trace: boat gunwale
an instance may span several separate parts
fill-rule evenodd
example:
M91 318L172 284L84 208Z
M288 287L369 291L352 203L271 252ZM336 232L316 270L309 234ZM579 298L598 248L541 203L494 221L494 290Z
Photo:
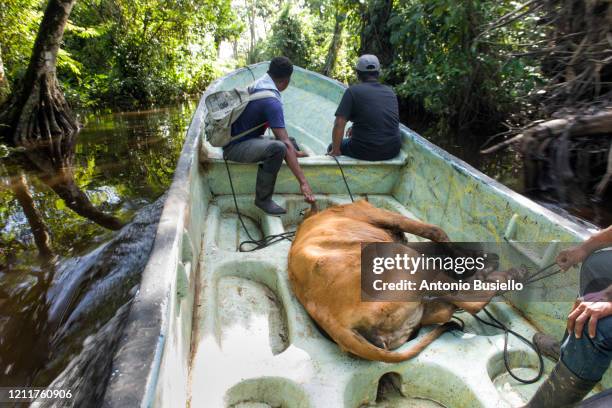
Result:
M508 187L477 169L468 163L429 141L422 136L406 126L400 123L400 128L402 131L402 136L404 140L410 140L436 155L441 159L450 163L453 168L470 176L482 183L492 188L498 193L503 196L509 201L513 200L520 206L539 214L552 223L568 230L574 234L579 236L583 239L587 238L593 233L601 229L594 225L584 226L572 219L559 214L520 193L516 192ZM591 223L584 221L585 225Z
M193 115L171 184L168 191L160 218L152 250L142 274L139 288L133 300L122 335L113 357L111 372L121 374L111 376L104 394L103 405L110 407L136 406L148 407L153 406L157 382L172 311L172 290L175 286L177 265L184 229L188 222L190 211L189 195L193 165L198 165L199 140L205 111L204 97L208 94L204 92ZM210 87L223 80L225 76L212 82ZM195 257L199 257L200 248L195 248ZM129 382L128 389L118 381Z
M192 166L199 166L199 160L202 126L206 109L204 102L205 97L216 90L220 84L228 78L268 62L260 62L231 72L213 81L202 95L192 118L171 185L168 192L156 234L154 245L142 275L140 286L135 296L120 340L113 357L111 372L121 374L110 377L104 396L103 405L110 407L136 406L147 407L153 406L170 322L172 315L172 291L175 286L178 254L191 209L189 194L193 174L201 169ZM404 150L407 141L414 142L450 164L459 171L491 187L506 199L535 213L581 237L588 236L589 230L572 220L564 217L501 184L445 150L435 145L404 125L400 124ZM336 80L298 67L294 68L300 71L343 88L348 87ZM194 256L198 264L201 250L201 245L195 249Z

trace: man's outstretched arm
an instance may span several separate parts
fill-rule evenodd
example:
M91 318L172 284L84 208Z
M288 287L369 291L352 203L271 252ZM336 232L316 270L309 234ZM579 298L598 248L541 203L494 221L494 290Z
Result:
M300 189L306 201L311 204L315 202L315 197L306 179L297 159L297 153L291 141L285 128L272 128L272 131L277 139L285 144L287 151L285 158L286 163L298 181L300 186Z
M575 265L583 261L594 251L607 247L612 246L612 226L609 227L595 234L581 244L564 250L560 252L556 260L557 263L564 271Z

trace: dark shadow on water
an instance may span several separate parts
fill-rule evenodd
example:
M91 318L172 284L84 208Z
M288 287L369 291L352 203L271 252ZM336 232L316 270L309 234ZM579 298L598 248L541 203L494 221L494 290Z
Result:
M414 129L432 142L515 191L525 195L552 211L586 226L593 226L606 227L612 224L612 199L596 201L591 199L580 200L580 204L559 202L555 197L543 191L526 191L524 183L523 160L521 154L512 148L486 155L480 153L481 147L486 139L478 136L446 134L442 135L429 131L426 124L412 120ZM412 121L408 118L405 123L409 124Z
M107 115L92 115L67 154L62 155L60 167L39 159L39 166L21 165L15 158L1 159L0 186L0 385L46 386L55 381L72 382L79 371L91 383L100 382L109 362L95 358L95 349L110 357L116 340L103 333L118 333L137 287L151 247L163 200L160 196L169 187L195 103L189 103L174 108ZM126 222L130 223L118 231L113 231Z

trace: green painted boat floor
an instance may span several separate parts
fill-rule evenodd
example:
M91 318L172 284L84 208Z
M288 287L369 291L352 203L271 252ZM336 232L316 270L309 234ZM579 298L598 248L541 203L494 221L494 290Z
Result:
M414 359L398 364L365 361L342 353L336 345L321 334L292 293L288 280L286 266L290 242L285 241L252 253L237 253L238 243L247 238L237 218L231 196L223 195L213 199L208 209L200 263L191 370L191 407L348 407L502 407L519 406L532 395L539 384L521 385L507 375L503 362L504 334L482 325L465 312L461 317L466 323L466 331L446 333ZM239 207L254 238L295 229L301 217L299 212L307 207L299 195L276 195L277 201L289 210L282 218L265 215L252 205L252 195L238 196ZM532 377L537 369L537 356L520 340L512 339L509 346L511 363L523 377ZM534 328L508 304L500 301L491 303L489 310L511 328L529 338L534 334ZM375 205L417 218L390 195L369 195L368 199ZM381 377L393 372L402 390L378 392ZM349 202L346 195L318 196L320 207ZM546 372L552 368L553 362L546 361ZM429 329L424 327L418 336L424 335ZM411 347L413 340L402 347Z

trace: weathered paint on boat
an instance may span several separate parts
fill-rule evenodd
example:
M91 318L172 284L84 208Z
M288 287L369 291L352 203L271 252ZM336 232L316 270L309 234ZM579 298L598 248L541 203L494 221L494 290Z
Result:
M467 325L475 334L447 333L415 359L397 365L358 360L341 353L335 345L322 336L291 293L286 276L287 241L254 253L236 253L236 243L245 238L235 217L221 152L202 141L203 99L209 92L246 85L267 70L264 62L234 72L214 82L205 93L194 116L159 225L157 239L129 316L129 321L113 363L113 374L104 399L107 406L213 407L240 406L327 407L356 407L375 403L378 382L384 374L398 380L405 397L388 397L395 402L383 406L424 406L426 399L431 406L468 407L509 406L516 393L529 395L537 385L517 386L509 383L502 364L503 335L490 330L467 317ZM381 163L362 162L344 157L340 160L355 195L365 196L376 205L442 226L454 241L500 242L504 240L543 242L584 240L589 230L546 209L503 186L402 126L403 148L399 158ZM323 155L330 137L334 111L345 87L341 83L296 67L291 86L283 94L288 130L312 156L299 160L322 206L349 201L335 162ZM270 217L255 210L251 204L256 165L232 163L231 168L241 211L249 217L248 228L266 234L295 229L303 205L297 185L286 166L281 170L276 191L278 199L289 208L286 217ZM510 297L508 302L491 304L492 313L529 338L536 328L562 335L568 303L527 302ZM511 364L525 371L533 370L537 358L520 342L511 342ZM577 268L549 279L549 286L570 298L578 286ZM526 257L518 253L504 263L526 262ZM601 383L612 385L610 374Z

